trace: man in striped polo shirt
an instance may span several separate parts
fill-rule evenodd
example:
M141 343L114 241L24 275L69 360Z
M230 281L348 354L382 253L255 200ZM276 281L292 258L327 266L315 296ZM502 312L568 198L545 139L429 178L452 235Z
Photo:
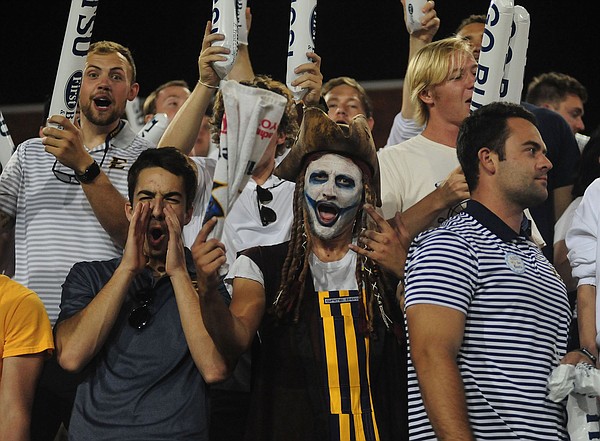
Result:
M409 373L409 431L411 440L475 440L567 439L563 406L546 399L547 378L565 353L571 314L564 284L553 267L530 238L522 210L542 203L547 197L547 174L552 165L545 155L546 147L536 127L534 115L517 104L493 103L477 110L465 120L459 131L457 153L469 187L471 198L464 212L448 220L438 228L423 233L415 239L409 252L406 276L406 315L410 346Z
M104 260L120 256L129 226L123 208L127 191L127 171L140 153L154 145L135 135L126 121L121 120L127 101L135 98L139 89L134 61L130 51L118 43L102 41L91 44L87 57L79 96L80 118L77 126L61 115L52 115L47 121L64 129L49 125L43 129L43 137L27 140L18 147L0 178L0 232L15 227L16 266L14 279L38 293L44 303L53 325L58 316L62 285L73 263L90 260ZM32 438L52 440L61 421L68 423L74 389L73 378L62 372L53 358L45 364L32 415Z

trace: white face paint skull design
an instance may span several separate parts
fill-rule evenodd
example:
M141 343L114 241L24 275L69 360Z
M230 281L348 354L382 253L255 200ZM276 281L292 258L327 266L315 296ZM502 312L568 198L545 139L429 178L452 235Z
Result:
M313 234L322 239L326 240L337 237L351 227L361 204L363 195L362 171L351 159L335 154L325 154L308 165L305 175L304 192L308 210L311 230Z

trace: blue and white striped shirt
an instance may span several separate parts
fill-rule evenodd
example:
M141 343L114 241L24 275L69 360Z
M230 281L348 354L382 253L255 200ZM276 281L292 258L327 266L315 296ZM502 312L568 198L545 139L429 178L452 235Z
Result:
M464 386L471 428L477 440L566 440L564 407L547 399L546 385L548 377L566 351L567 335L571 318L565 286L554 268L533 243L515 232L484 206L470 200L465 211L447 221L438 228L424 232L415 239L409 251L406 278L406 309L418 304L440 305L462 312L465 316L464 336L457 360ZM414 367L409 357L409 431L411 441L436 439L423 404Z

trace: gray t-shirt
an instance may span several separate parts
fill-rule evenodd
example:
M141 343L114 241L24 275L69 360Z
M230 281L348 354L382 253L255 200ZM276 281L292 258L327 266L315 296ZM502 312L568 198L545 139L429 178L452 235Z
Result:
M172 286L168 277L155 281L148 269L133 281L118 318L105 345L89 365L87 377L78 387L69 429L69 440L104 440L208 440L208 403L205 383L191 356L183 331ZM75 314L89 303L111 277L120 260L114 259L109 261L84 262L74 265L64 284L59 322ZM150 323L141 331L129 325L128 318L132 310L142 304L136 297L136 291L151 287L152 300L149 306L152 316ZM195 272L190 253L186 250L188 270L195 280Z

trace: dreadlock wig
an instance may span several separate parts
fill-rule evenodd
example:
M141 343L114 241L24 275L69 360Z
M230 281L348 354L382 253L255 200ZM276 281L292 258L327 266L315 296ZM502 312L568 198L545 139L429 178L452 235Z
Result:
M323 154L330 153L337 154L351 159L362 171L363 191L361 207L364 203L380 206L379 189L379 169L373 140L365 118L361 115L357 116L350 125L337 124L331 120L320 109L308 108L305 112L299 136L291 151L274 172L277 176L296 182L293 205L294 217L288 251L282 270L280 287L273 308L274 313L281 318L288 318L296 322L300 319L301 305L304 298L313 239L309 221L308 207L305 197L305 176L307 168L311 161ZM361 309L361 321L363 330L370 333L373 329L373 322L378 315L388 327L391 322L388 313L395 296L387 297L387 285L377 264L370 259L358 256L355 273L359 289L366 297L366 311ZM363 210L359 209L354 220L353 231L354 239L365 228L375 229L371 219Z

